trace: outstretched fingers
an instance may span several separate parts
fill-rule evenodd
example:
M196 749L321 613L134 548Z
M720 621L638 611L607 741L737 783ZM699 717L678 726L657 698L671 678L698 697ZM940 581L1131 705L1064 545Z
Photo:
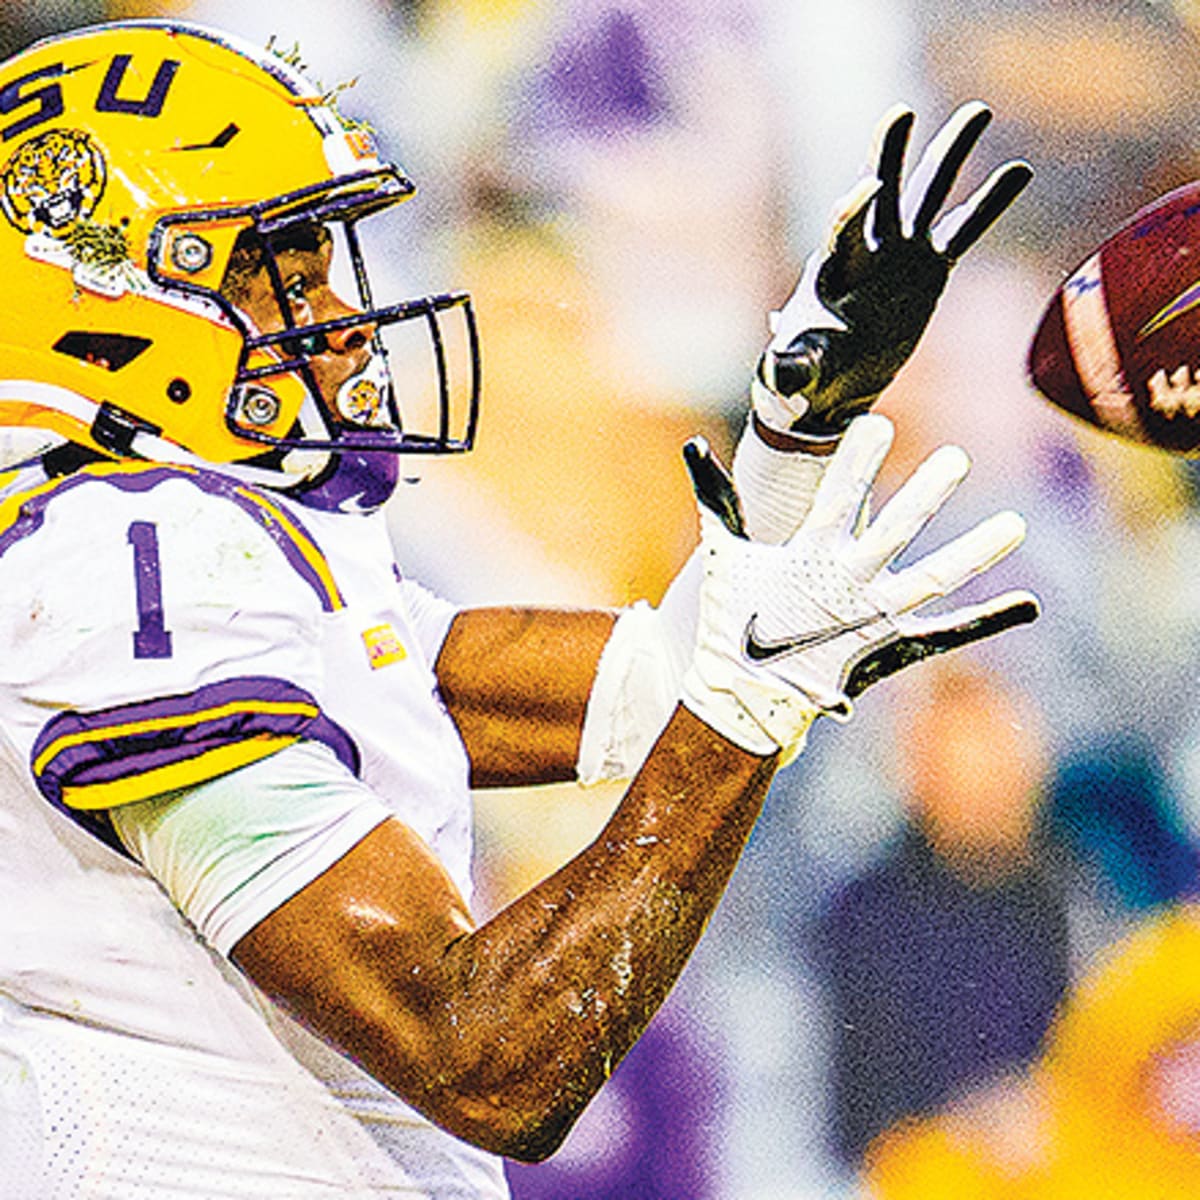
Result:
M948 197L964 163L992 118L991 110L982 102L970 101L957 109L929 143L905 187L901 199L901 214L906 233L912 236L922 237L928 232L938 212Z
M915 119L914 111L903 105L894 105L881 119L876 129L875 138L878 150L875 156L875 174L880 184L873 207L874 216L871 233L879 243L893 239L900 234L900 181L906 147Z
M1033 174L1032 168L1022 160L1012 160L997 167L968 199L944 215L932 229L931 237L934 247L953 261L962 256L998 219L1030 182Z
M956 608L950 612L933 616L907 618L905 624L907 633L918 636L933 645L936 651L952 649L992 636L1014 627L1033 622L1041 613L1040 603L1033 593L1023 589L1014 589L985 601Z
M1025 537L1026 523L1019 513L1009 510L994 514L971 529L900 571L880 577L875 585L886 610L896 614L909 612L935 599L948 595L1004 558L1019 546Z
M947 254L952 261L969 249L1011 204L1033 177L1031 167L1019 159L1000 165L967 201L938 218L965 163L993 117L990 107L977 99L960 105L929 142L908 179L902 184L903 163L916 116L906 105L894 105L877 124L874 139L874 180L859 181L863 184L878 182L870 207L869 248L897 239L931 237L936 251ZM831 251L842 224L835 221L828 247Z
M869 651L851 664L844 682L844 693L852 700L874 683L905 668L932 656L954 650L1035 620L1040 615L1040 603L1032 593L1022 590L1013 590L985 602L956 609L951 612L932 617L905 616L899 622L901 630L896 636Z
M854 543L847 556L847 566L856 577L864 582L872 578L904 549L942 506L966 476L970 468L970 457L958 446L944 445L928 456L882 508Z

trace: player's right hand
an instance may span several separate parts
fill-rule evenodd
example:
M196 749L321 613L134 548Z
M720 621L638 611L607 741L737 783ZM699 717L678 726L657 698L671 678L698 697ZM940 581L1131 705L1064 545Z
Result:
M952 266L993 224L1031 180L1031 167L1018 159L1001 164L963 203L938 216L962 167L993 115L987 106L975 100L959 107L929 144L907 181L901 182L905 152L915 115L900 105L886 113L876 130L874 166L838 204L823 244L809 256L796 289L780 311L771 314L772 338L760 359L750 388L755 412L766 425L778 431L797 430L811 436L837 436L855 415L866 411L911 355L933 312Z
M766 756L782 750L785 762L802 748L810 724L821 713L848 720L852 699L872 683L912 663L1034 620L1039 611L1037 599L1026 591L1012 591L986 602L932 615L918 615L928 603L950 594L1009 554L1024 539L1025 523L1015 511L1000 512L899 571L889 567L965 478L970 462L962 449L947 445L932 453L865 527L858 521L894 434L890 420L870 413L854 420L831 460L805 521L791 538L778 547L749 541L742 526L739 502L729 477L700 438L689 442L684 452L700 507L703 576L696 650L683 684L683 703L713 728L743 748Z

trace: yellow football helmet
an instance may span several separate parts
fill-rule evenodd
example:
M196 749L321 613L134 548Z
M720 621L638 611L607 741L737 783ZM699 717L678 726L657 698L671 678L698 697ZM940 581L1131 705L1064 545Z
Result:
M397 167L379 160L369 128L341 116L336 105L285 56L194 25L146 20L115 22L45 39L0 65L0 267L13 301L0 308L0 425L34 431L30 445L66 440L111 455L250 466L281 482L317 478L335 460L408 451L446 452L470 447L478 408L479 364L473 312L466 293L444 293L378 308L372 301L357 223L411 196L413 185ZM271 251L291 234L316 227L338 230L358 292L355 315L323 324L296 325ZM430 361L432 430L404 428L384 335L391 325L416 320ZM284 329L264 335L220 290L232 257L250 238L269 270ZM327 335L353 322L370 330L372 367L332 403L323 401L309 365ZM455 320L465 376L451 380L443 325Z

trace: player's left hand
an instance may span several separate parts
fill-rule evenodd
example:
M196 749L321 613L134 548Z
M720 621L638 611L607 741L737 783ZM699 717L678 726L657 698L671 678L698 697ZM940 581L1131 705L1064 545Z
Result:
M898 105L885 114L876 131L874 168L839 202L823 245L809 256L795 291L780 311L771 314L772 338L759 361L751 389L755 412L766 425L780 431L795 429L816 436L840 434L854 416L868 409L913 351L932 314L954 263L985 233L1030 181L1032 169L1019 159L1002 163L964 202L938 216L963 165L993 115L987 105L974 100L959 107L930 142L914 172L901 184L905 151L915 118L912 110Z

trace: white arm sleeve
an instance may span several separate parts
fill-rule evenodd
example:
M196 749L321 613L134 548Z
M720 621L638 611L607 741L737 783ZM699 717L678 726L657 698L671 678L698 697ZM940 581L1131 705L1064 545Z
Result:
M735 451L732 466L735 487L741 502L747 530L753 540L779 545L799 528L807 514L830 457L797 450L777 450L767 445L753 429L753 418L749 416Z
M220 953L227 956L238 941L264 918L335 863L391 813L365 784L355 778L324 744L304 740L258 762L193 787L110 810L111 821L126 848L156 878L178 908Z

